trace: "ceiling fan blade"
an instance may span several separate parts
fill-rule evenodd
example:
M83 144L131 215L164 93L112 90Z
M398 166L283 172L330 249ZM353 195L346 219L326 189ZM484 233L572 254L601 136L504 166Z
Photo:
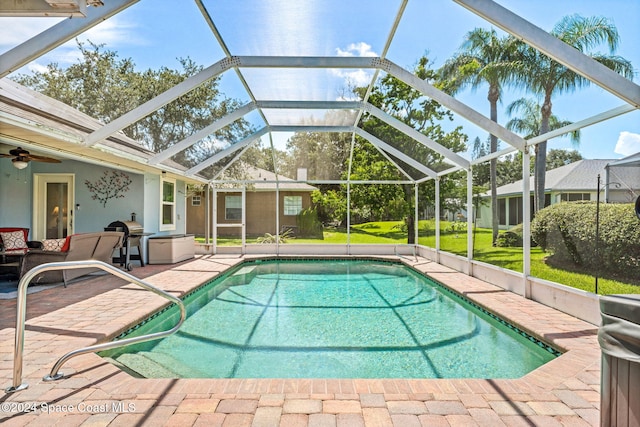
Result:
M15 156L10 154L6 154L0 153L0 157L5 157L9 158L11 157L15 157Z
M25 156L30 160L39 162L54 163L61 163L61 161L59 160L48 157L35 155L27 155L29 156Z

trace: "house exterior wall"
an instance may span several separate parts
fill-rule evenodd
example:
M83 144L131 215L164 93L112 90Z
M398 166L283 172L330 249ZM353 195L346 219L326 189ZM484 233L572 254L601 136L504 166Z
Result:
M276 234L276 191L246 191L246 233L248 237L262 236L266 233ZM192 206L193 196L187 198L187 232L202 237L205 233L206 221L206 197L205 193L200 193L201 202L199 206ZM310 193L305 191L279 191L279 221L280 227L297 227L297 216L284 214L284 197L289 196L300 196L302 200L302 210L311 207L311 200ZM224 224L239 223L241 220L225 219L225 196L230 195L240 196L242 192L217 192L217 224ZM239 237L239 229L219 227L217 232L218 236L232 236ZM213 212L213 201L211 200L210 212Z
M129 190L123 193L123 197L110 198L105 206L97 200L93 199L93 194L86 185L86 181L94 183L102 177L105 171L109 172L116 170L107 167L66 159L59 163L47 163L31 162L25 170L18 170L13 167L9 158L0 160L0 227L18 227L33 228L33 201L34 197L33 174L60 173L75 175L74 204L79 205L74 211L74 233L101 231L110 223L117 220L131 220L131 213L136 213L136 220L142 224L146 232L157 234L185 234L185 197L178 197L185 192L186 184L182 181L176 181L176 230L159 233L160 218L159 214L160 184L160 175L125 172L132 182L129 186Z
M505 203L504 216L500 214L499 229L504 230L508 230L521 222L513 219L518 217L513 211L515 205L520 212L522 209L522 199L521 195L511 195L504 197L498 197L498 204ZM575 191L554 191L546 194L546 206L553 204L561 203L563 194L568 194L585 200L596 201L597 197L596 191L591 191L587 190L581 191L577 190ZM476 217L476 225L481 228L491 228L491 209L489 197L484 197L478 210L479 213ZM612 190L609 195L610 198L609 203L629 203L633 202L632 194L628 191ZM600 198L601 203L605 203L603 191L601 191ZM533 200L531 200L531 214L533 218Z

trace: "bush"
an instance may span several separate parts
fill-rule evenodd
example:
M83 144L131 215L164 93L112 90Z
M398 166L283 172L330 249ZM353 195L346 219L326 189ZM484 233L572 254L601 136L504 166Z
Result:
M592 202L574 202L572 203L562 203L550 206L538 212L531 224L532 237L544 250L553 252L554 258L578 265L621 272L626 272L640 267L640 221L634 216L633 204L600 204L599 239L598 251L596 251L596 204Z
M519 234L513 231L509 230L499 234L496 240L496 247L522 247L522 234Z
M317 212L314 208L309 208L301 211L297 216L298 236L304 238L323 239L323 227L321 222L319 221Z

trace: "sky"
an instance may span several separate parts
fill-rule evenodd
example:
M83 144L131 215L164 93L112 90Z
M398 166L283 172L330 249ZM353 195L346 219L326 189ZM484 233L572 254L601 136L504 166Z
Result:
M350 1L334 0L292 2L288 0L205 0L205 4L232 55L359 56L382 56L400 2L387 0ZM190 58L200 65L209 66L225 56L193 1L143 0L83 34L78 40L89 40L117 53L120 59L132 58L138 69L179 68L178 58ZM457 51L466 33L476 27L491 28L490 24L450 0L409 0L386 57L401 67L411 69L421 55L427 54L436 69ZM640 82L640 0L497 0L503 5L548 32L564 15L605 16L616 25L621 38L617 54L631 61L635 71L634 82ZM278 70L263 72L247 69L242 71L257 98L314 99L340 99L350 84L369 84L372 74L371 70L317 70L305 74ZM582 129L580 146L573 146L567 137L549 140L549 148L576 149L586 158L620 158L640 151L640 110ZM553 98L553 113L562 120L579 121L624 104L624 102L592 83L589 87ZM62 19L58 18L0 18L0 54L8 50ZM71 41L18 70L22 73L44 69L47 63L55 62L64 67L78 60L76 41ZM462 92L455 97L488 117L489 109L485 87ZM227 96L246 102L248 97L236 74L230 70L222 76L221 87ZM505 111L509 103L528 94L506 89L498 109L499 122L504 125L509 119ZM458 116L453 124L463 126L471 142L476 136L486 140L486 132ZM275 145L282 146L290 134L274 134ZM322 93L310 92L317 87L324 88ZM261 120L254 112L250 120Z

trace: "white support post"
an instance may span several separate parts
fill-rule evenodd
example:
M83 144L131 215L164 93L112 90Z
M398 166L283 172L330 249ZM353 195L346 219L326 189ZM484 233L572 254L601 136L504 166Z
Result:
M349 255L351 254L350 239L350 214L351 216L350 207L350 181L348 181L347 184L347 254Z
M472 262L473 258L473 219L472 221L473 213L473 179L472 168L470 167L467 171L467 240L468 275L473 275L473 266Z
M523 152L522 160L523 162L522 167L523 187L522 191L523 223L523 268L524 290L524 298L531 298L531 285L529 280L531 260L531 247L530 243L531 239L530 223L531 219L530 184L530 159L529 148L526 148Z
M210 201L211 185L207 183L206 187L205 204L206 202L205 209L205 244L209 244L210 240L211 226L211 208Z
M212 236L213 242L212 251L215 256L217 249L217 230L218 226L217 219L218 218L217 211L217 188L214 184L212 187L213 207L213 216L212 214L213 219Z
M414 184L414 225L414 251L418 244L419 234L419 222L418 217L419 213L418 204L418 183Z
M276 183L276 204L276 254L278 255L280 254L279 249L280 251L280 226L279 217L280 205L279 200L280 202L279 187L279 179Z
M435 178L435 230L436 244L435 242L436 257L435 261L439 264L440 240L440 177Z
M241 236L242 240L241 247L241 253L244 255L246 252L246 183L242 188L242 213Z

